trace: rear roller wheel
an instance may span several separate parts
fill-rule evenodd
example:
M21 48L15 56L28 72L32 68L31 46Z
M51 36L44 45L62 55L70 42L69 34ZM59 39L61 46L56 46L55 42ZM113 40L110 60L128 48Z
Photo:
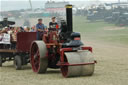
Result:
M0 54L0 67L2 67L2 56Z
M72 66L62 66L61 69L62 74L64 77L68 77L81 76L88 76L93 74L94 73L94 69L95 65L93 64L88 64L90 65L86 65ZM74 64L89 63L94 63L94 59L91 52L89 51L80 51L76 52L69 52L65 53L65 62L69 63L70 64Z
M17 56L19 55L15 56L14 63L16 70L21 70L22 68L22 61L21 56Z
M47 50L45 43L42 41L37 41L33 42L33 43L31 47L31 63L33 71L37 73L45 73L47 69L48 63L48 59L46 58Z

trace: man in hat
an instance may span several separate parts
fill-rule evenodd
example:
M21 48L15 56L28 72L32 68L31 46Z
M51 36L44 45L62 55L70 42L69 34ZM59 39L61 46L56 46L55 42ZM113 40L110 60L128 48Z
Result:
M49 23L49 28L58 28L58 25L56 21L56 17L52 17L52 22Z
M43 20L42 19L38 19L38 24L36 25L37 35L37 40L41 40L42 38L43 31L45 30L45 25L43 24Z

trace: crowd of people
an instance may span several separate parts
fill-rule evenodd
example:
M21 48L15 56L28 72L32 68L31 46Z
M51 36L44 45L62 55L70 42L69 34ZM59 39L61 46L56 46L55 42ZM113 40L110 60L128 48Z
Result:
M18 32L36 32L36 29L34 25L31 29L28 27L5 27L1 30L0 31L0 36L2 36L5 32L5 34L9 34L13 36L12 37L13 41L16 41L16 36Z
M0 36L3 36L3 34L7 34L11 35L12 40L11 38L12 41L17 41L17 37L16 36L18 32L37 32L37 40L40 40L40 34L45 30L47 30L47 26L43 24L43 20L42 19L38 19L38 23L30 28L30 27L25 26L23 27L9 27L11 26L7 27L4 27L4 28L0 30ZM52 17L52 22L49 23L49 28L58 28L58 25L56 21L56 17Z

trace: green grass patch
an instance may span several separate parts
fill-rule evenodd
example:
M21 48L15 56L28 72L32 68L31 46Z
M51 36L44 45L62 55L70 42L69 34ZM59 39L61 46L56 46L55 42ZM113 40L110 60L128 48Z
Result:
M75 32L79 32L84 36L88 38L97 40L102 41L115 43L128 44L128 26L125 27L125 29L121 29L121 30L118 28L122 28L120 27L118 27L113 24L109 24L104 22L87 22L89 21L85 18L87 17L80 16L78 17L74 17L73 26ZM111 29L114 28L116 29L117 27L119 30L107 30L106 28L110 29L109 28L110 27Z
M88 20L86 20L86 17L82 17L80 16L78 17L74 17L73 28L74 26L74 31L78 31L83 33L86 32L96 32L98 30L102 29L104 27L108 26L108 24L107 24L103 22L88 22ZM111 24L110 23L109 26L114 26Z

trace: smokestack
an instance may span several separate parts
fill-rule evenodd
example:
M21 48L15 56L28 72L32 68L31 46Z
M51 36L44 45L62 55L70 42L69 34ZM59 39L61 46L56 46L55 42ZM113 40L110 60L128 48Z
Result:
M66 5L66 16L67 22L68 32L73 32L73 28L72 23L73 20L72 15L72 5Z

